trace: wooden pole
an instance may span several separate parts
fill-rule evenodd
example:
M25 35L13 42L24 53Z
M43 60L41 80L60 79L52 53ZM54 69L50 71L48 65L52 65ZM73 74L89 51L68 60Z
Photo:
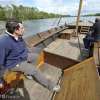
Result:
M79 47L81 56L82 57L81 47L79 38L78 33L78 26L80 18L81 8L82 10L82 4L83 0L80 0L78 12L76 24L76 30L75 35L77 36L78 40Z
M76 36L78 33L78 26L80 18L80 16L82 5L83 0L80 0L80 2L78 12L76 24Z

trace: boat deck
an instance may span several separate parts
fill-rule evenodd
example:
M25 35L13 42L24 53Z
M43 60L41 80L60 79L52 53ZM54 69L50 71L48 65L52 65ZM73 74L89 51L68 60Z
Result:
M89 58L91 59L88 59L78 64L77 64L70 68L65 70L64 73L62 80L61 87L61 91L57 94L55 94L54 99L55 100L100 100L100 81L96 72L96 66L94 62L93 58Z
M23 83L22 81L20 88L18 88L18 93L17 93L14 95L15 99L13 97L13 100L51 100L53 93L53 92L44 87L34 80L32 79L33 80L27 79L25 79ZM41 69L41 70L46 77L55 82L58 83L60 76L61 78L62 70L51 65L46 63L44 63L41 67L40 65ZM8 99L6 100L12 100L10 99L6 98Z
M26 78L25 82L25 86L28 92L30 99L28 100L51 100L53 92L48 90L48 89L44 87L35 81L31 80L27 80ZM52 80L57 83L59 79L60 78L62 73L61 69L59 69L49 64L44 63L41 67L42 69L41 70L45 76L50 78ZM27 100L26 98L25 100Z
M64 39L58 39L53 42L44 49L44 51L50 53L62 56L68 58L72 59L76 61L80 61L79 62L83 60L85 58L83 56L86 56L84 55L82 55L82 58L81 56L79 47L78 40L76 37L72 37L70 40ZM84 52L82 48L84 48L83 41L83 39L85 35L79 35L81 48L83 54L83 51Z

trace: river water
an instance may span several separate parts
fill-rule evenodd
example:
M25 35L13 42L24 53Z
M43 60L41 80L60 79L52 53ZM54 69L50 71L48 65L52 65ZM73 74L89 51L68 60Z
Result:
M27 37L35 34L49 29L57 26L58 23L60 18L52 18L50 19L46 19L32 20L28 20L23 22L25 28L24 37ZM59 25L63 25L66 21L66 24L74 22L76 19L76 17L63 17L65 18L61 18ZM95 18L96 17L81 17L80 20L90 21L94 22ZM0 21L0 29L5 28L5 22L4 21Z

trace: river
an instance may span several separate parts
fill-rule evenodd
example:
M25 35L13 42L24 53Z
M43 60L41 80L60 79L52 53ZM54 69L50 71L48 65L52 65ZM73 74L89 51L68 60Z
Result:
M44 31L57 26L59 19L60 18L52 18L50 19L46 19L32 20L28 20L23 22L25 28L24 37L27 37L40 32ZM65 18L61 18L59 25L63 25L66 21L67 24L70 23L74 22L76 19L76 17L63 17ZM95 18L96 17L81 17L80 20L84 20L89 21L87 20L94 22ZM4 28L5 26L5 22L4 21L0 21L0 29Z

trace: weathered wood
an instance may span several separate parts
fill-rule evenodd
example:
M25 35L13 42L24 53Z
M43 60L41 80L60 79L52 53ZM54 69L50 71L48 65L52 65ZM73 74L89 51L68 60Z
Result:
M52 31L50 34L48 31L42 32L35 35L25 38L25 40L27 44L30 48L31 46L36 46L39 45L40 43L44 43L49 38L53 37L56 34L57 34L57 38L59 36L60 33L58 33L66 29L66 28L68 28L68 27L62 27L62 28L60 28L58 27L58 29L54 31ZM52 30L53 30L53 29ZM50 31L50 30L49 31Z
M90 28L88 25L88 27L84 26L81 26L80 30L80 34L85 34L89 32Z
M95 42L94 45L94 53L93 56L94 54L95 63L96 65L100 65L100 42Z
M43 50L46 51L46 52L61 56L71 59L76 61L80 61L84 59L80 56L80 52L78 44L78 40L75 38L71 38L70 40L60 39L58 39L53 42L49 45L47 46L48 47ZM85 36L80 35L80 41L81 39L80 43L81 41L81 47L83 47L83 43L82 38Z
M63 80L62 78L63 82L62 80L61 91L57 94L55 95L54 100L100 100L100 98L98 97L100 97L97 92L97 83L99 82L98 80L98 76L96 72L96 66L94 62L93 58L91 58L89 59L84 61L70 68L65 70L64 73Z
M71 67L71 66L76 64L80 62L79 61L68 58L63 56L54 54L47 52L44 51L44 62L45 62L59 68L63 69L63 70L69 67Z
M24 96L27 95L29 95L30 99L23 99L26 100L51 100L51 98L53 94L53 92L48 90L48 89L44 87L35 81L33 80L24 80L24 86L27 90L28 94L24 94ZM56 83L58 82L59 78L59 76L60 78L62 73L61 69L59 69L49 64L44 63L44 64L41 65L41 70L45 76Z
M60 38L64 39L68 39L68 41L71 37L74 31L73 29L67 29L63 31L62 30Z

